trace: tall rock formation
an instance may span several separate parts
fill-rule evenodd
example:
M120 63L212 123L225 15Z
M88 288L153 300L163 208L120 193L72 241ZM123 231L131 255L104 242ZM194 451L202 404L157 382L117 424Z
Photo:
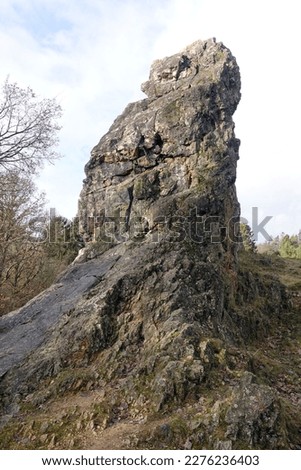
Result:
M231 242L236 240L233 228L239 217L239 208L235 194L236 164L238 157L239 140L235 138L232 116L240 99L240 78L238 66L230 51L215 40L199 41L174 56L156 61L152 66L149 80L141 86L148 98L136 103L128 105L122 115L117 118L109 131L92 151L90 160L86 166L86 178L80 200L79 213L83 233L87 241L97 239L106 243L119 243L128 239L145 238L146 242L160 239L159 233L177 232L180 224L187 235L202 242L206 235L197 232L205 232L215 240L214 252L222 256L230 249ZM198 223L197 228L190 226L194 221ZM211 231L216 224L214 236Z
M240 74L235 58L223 44L209 40L196 42L178 54L155 62L152 66L149 80L141 86L148 98L128 106L92 151L79 204L80 227L86 245L75 262L53 286L19 310L0 319L0 336L2 351L0 362L2 420L4 445L11 446L11 440L4 437L18 434L20 449L29 443L37 448L103 445L102 437L121 421L126 426L142 426L138 433L115 445L132 448L141 446L186 447L235 448L245 441L247 448L284 448L288 441L281 427L281 407L273 390L266 385L257 385L255 374L246 367L248 355L237 348L254 338L259 338L268 321L263 314L277 314L288 306L284 288L273 279L264 283L247 273L239 274L237 262L239 208L235 188L239 141L235 137L232 117L240 98ZM92 445L87 436L92 428L96 441ZM258 295L270 294L258 307ZM59 414L58 422L52 417L56 410ZM39 407L27 415L27 408ZM21 425L13 416L25 419ZM261 408L254 406L261 401Z

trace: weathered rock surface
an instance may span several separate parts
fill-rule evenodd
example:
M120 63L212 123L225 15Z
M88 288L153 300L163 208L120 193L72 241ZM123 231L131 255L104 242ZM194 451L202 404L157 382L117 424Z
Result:
M232 117L240 98L240 75L235 59L223 44L211 40L196 42L180 53L153 63L149 80L141 87L147 95L146 99L128 106L93 150L86 168L86 175L79 205L81 229L86 245L77 260L55 284L20 310L0 318L0 390L3 432L0 436L1 447L55 448L95 446L108 427L121 423L139 429L139 435L129 436L120 446L132 448L160 446L164 448L237 448L244 443L247 447L280 448L296 445L293 437L279 431L280 422L286 422L278 398L268 385L258 385L247 370L252 362L245 349L247 343L260 340L267 334L270 318L279 318L289 305L284 287L273 277L262 278L245 270L239 271L237 263L239 206L236 196L235 183L239 143L235 136ZM86 437L92 432L96 435L94 444ZM158 423L158 413L167 421Z
M1 349L0 356L0 378L14 366L22 362L28 355L32 353L45 342L46 338L54 332L62 318L62 312L68 312L72 311L83 295L91 289L94 285L98 283L100 278L112 268L119 257L112 256L100 264L92 261L84 265L78 265L64 275L61 279L59 283L55 284L42 294L31 301L23 308L0 318Z

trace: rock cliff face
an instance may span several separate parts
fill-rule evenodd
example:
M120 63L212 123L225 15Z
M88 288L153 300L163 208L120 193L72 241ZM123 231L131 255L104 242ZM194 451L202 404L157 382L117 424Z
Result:
M238 66L230 51L220 43L211 40L204 42L198 41L180 53L156 62L152 66L149 80L141 86L148 98L128 106L116 120L109 131L92 151L91 158L86 167L86 178L80 200L79 212L83 233L87 241L97 239L107 243L117 243L137 237L156 242L162 233L177 232L202 240L205 236L202 231L215 238L215 251L222 255L231 250L230 245L235 239L232 229L240 214L234 187L239 141L235 137L232 117L240 98L240 78ZM219 226L216 233L212 234L213 223ZM193 221L198 223L197 227L192 226Z
M240 75L235 59L223 44L210 40L196 42L180 53L153 63L148 81L141 86L148 98L128 106L92 151L79 204L81 231L86 244L76 261L53 286L21 309L0 319L1 358L0 362L2 421L1 446L24 448L59 448L152 447L173 448L284 448L295 445L294 439L286 431L285 419L277 393L267 384L258 384L245 346L267 334L271 314L276 318L289 307L285 289L276 279L267 276L264 281L246 270L239 270L237 261L239 206L236 196L235 183L239 143L235 136L232 117L240 98ZM104 441L116 428L119 441ZM125 425L125 440L117 424Z

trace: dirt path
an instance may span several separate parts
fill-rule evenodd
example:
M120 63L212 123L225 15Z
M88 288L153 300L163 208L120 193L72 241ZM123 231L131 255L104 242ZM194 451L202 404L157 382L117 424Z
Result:
M124 423L119 423L112 426L103 431L101 435L92 436L85 439L85 448L93 450L99 449L104 450L110 450L125 449L129 448L132 443L138 440L139 434L144 426L140 424L129 423L123 422Z

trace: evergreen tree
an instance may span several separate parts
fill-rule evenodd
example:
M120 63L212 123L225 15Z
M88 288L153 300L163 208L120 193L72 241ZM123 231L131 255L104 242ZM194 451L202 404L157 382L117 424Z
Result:
M240 229L242 240L243 245L245 250L251 252L256 253L257 251L257 247L254 239L254 235L249 225L244 223L240 223Z

